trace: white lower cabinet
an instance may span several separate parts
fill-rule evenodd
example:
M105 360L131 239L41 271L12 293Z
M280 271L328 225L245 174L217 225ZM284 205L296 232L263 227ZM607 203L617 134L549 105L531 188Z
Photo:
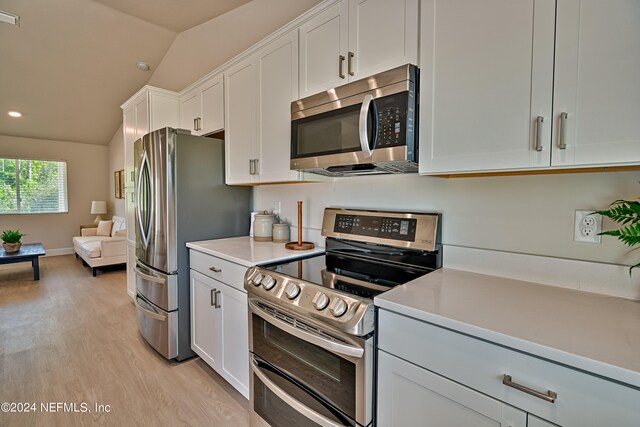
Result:
M191 345L193 350L209 365L238 391L248 398L249 370L248 345L248 319L247 296L243 289L244 277L244 269L237 269L236 274L223 276L219 274L225 272L228 261L190 250L191 263L190 280L191 302ZM201 268L208 261L213 270ZM225 284L213 277L225 278L229 281Z
M604 426L633 427L640 425L640 390L592 374L435 325L381 309L379 313L378 368L378 418L380 426L418 425L427 426L442 426L527 425L531 427L567 426L598 427Z
M378 426L405 426L418 425L426 427L467 426L484 427L494 426L527 427L527 413L480 393L380 350L379 355L378 398Z

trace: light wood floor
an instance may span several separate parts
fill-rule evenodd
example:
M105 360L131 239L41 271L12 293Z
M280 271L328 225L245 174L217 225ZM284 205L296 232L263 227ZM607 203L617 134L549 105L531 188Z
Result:
M41 258L41 281L34 282L30 263L25 263L0 266L0 402L36 403L36 413L0 413L0 426L84 426L97 425L120 426L136 425L143 426L247 426L249 422L247 401L198 357L182 363L169 363L150 348L137 333L134 306L126 293L125 270L106 271L93 278L89 269L73 256ZM41 404L58 403L74 404L80 412L84 402L92 412L64 413L42 413ZM96 413L94 404L110 405L110 413Z

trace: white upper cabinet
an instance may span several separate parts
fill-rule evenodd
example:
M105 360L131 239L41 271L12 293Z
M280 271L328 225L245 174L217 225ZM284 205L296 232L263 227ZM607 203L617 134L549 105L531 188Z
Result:
M299 28L300 40L300 97L304 97L407 63L418 63L418 0L342 0L310 19Z
M224 102L223 79L222 74L217 74L208 78L196 87L189 91L181 97L181 113L180 126L181 128L190 130L193 135L205 135L224 129Z
M419 23L418 0L391 1L387 0L349 0L349 50L348 54L351 58L351 69L350 80L355 80L375 74L407 63L418 64L418 29Z
M422 2L420 116L420 153L419 168L421 173L537 168L549 166L550 152L553 64L554 0L513 1L509 0L430 0Z
M266 45L250 56L225 71L225 95L226 115L225 138L226 162L226 184L251 184L273 182L295 181L302 178L299 172L290 170L290 120L291 102L298 98L298 84L297 59L298 45L296 32L292 31Z
M224 72L225 101L225 164L226 184L244 184L253 182L255 173L255 167L257 131L257 76L256 65L253 57L248 57Z
M258 143L259 160L257 165L259 182L269 182L293 181L301 179L300 172L290 170L291 132L291 103L298 98L298 41L296 32L291 32L286 36L279 39L259 50L256 56L258 80Z
M617 164L639 163L640 159L640 2L636 0L599 1L595 0L558 0L556 39L556 58L554 100L554 127L552 165L557 166ZM563 112L567 117L562 119Z
M424 0L421 11L421 53L420 173L427 174L631 165L640 163L640 24L640 2L633 0L600 1L596 0L564 0L556 2L552 0L511 1L507 0Z
M343 0L327 9L314 17L299 28L300 52L300 96L303 97L317 93L327 89L341 85L347 82L346 56L348 49L348 6L347 1Z

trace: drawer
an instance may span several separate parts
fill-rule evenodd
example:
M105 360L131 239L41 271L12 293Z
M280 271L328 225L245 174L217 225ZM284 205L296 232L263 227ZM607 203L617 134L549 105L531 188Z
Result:
M247 267L225 260L221 258L199 252L192 249L190 251L190 268L239 290L246 292L244 289L244 276L247 270Z
M565 426L640 426L640 390L629 387L527 354L424 322L384 310L379 310L379 348L424 368L554 423ZM558 394L554 402L550 402L503 384L504 374L511 376L513 382L544 393L550 390Z

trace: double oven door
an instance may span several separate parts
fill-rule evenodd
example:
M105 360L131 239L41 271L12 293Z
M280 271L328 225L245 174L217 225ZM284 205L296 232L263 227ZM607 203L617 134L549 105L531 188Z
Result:
M328 330L307 320L301 319L260 299L249 295L250 389L251 421L254 426L300 427L313 426L335 427L340 426L369 426L372 417L373 345L372 337L363 339Z

